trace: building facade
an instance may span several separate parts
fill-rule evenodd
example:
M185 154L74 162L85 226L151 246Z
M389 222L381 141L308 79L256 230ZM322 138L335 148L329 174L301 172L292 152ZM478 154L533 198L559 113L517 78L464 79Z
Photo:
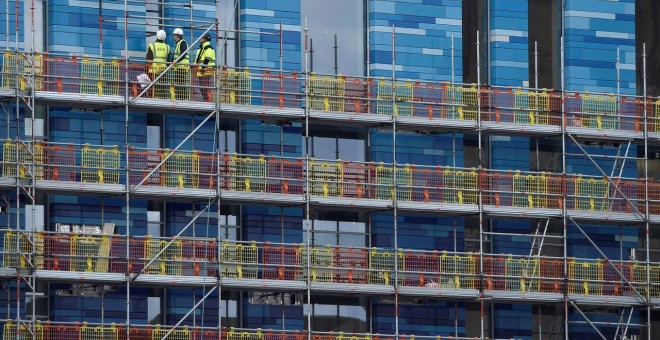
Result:
M93 1L89 0L0 0L0 48L4 48L0 87L2 157L0 230L3 234L0 303L3 339L173 339L356 338L580 339L597 336L616 339L655 338L660 298L660 255L654 251L660 219L660 184L656 160L660 151L660 104L647 63L660 48L635 37L652 27L639 11L660 12L651 0L476 0L343 0L335 2L242 0ZM173 46L172 30L181 27L190 47L191 65L159 65L144 59L158 29L167 30L167 43ZM217 65L204 69L194 63L200 35L210 32ZM204 84L202 74L215 80Z

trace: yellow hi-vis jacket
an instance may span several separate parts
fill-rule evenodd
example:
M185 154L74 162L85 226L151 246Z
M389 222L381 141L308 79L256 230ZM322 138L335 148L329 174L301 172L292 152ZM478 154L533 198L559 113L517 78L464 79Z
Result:
M215 52L209 41L205 41L207 42L202 43L200 47L197 51L196 60L196 64L200 64L200 71L197 72L197 76L212 75L214 70L215 62Z
M174 66L177 67L185 67L187 68L190 62L189 59L189 53L186 53L181 60L178 60L188 47L187 43L184 39L180 39L176 44L173 56L173 61L178 63Z
M149 49L153 58L152 60L153 64L150 71L155 73L158 72L162 72L166 67L166 63L168 59L170 52L170 46L159 40L158 40L153 43L149 44Z

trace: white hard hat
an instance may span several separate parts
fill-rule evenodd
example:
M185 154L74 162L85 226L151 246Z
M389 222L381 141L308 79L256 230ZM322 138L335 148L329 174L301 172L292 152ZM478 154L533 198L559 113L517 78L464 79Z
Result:
M166 38L166 32L163 30L159 30L156 35L157 39L160 40L165 40Z
M183 34L184 34L182 29L180 28L176 28L175 30L174 28L173 34L176 35L183 36Z

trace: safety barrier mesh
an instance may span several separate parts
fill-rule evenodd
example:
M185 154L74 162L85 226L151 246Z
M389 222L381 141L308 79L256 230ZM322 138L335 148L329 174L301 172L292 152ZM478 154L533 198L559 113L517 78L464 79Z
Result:
M250 105L252 100L252 85L250 72L246 69L239 71L223 68L220 74L221 102L225 103L236 104Z
M343 77L318 77L315 75L311 75L309 82L309 92L310 108L314 110L333 111L344 111L345 83Z
M594 295L601 295L603 286L603 265L600 260L589 262L578 262L571 260L568 264L569 293L573 294Z
M520 90L515 92L514 105L514 117L513 122L516 123L535 125L539 124L544 125L548 125L549 121L549 95L545 92L524 92Z
M29 324L20 324L9 321L4 324L3 329L3 340L44 340L44 326L40 323L35 324L32 329Z
M310 160L309 167L310 190L312 195L336 197L340 197L340 192L343 166L341 162L321 162Z
M257 330L256 332L252 332L236 330L234 328L230 328L230 329L226 334L226 339L229 340L264 340L264 336L261 330Z
M171 243L165 240L146 239L144 242L144 259L145 267L153 258L157 259L144 269L144 273L149 274L172 275L181 275L182 267L181 261L182 257L182 245L181 241L177 240ZM157 255L162 251L162 252L158 257Z
M412 116L413 114L413 84L410 82L400 83L396 83L393 90L392 82L381 79L378 83L377 96L376 113L383 115Z
M117 60L107 61L94 59L84 58L81 63L81 71L80 92L84 94L109 95L120 95L121 82L121 65Z
M544 174L538 175L531 175L533 174L522 175L518 170L513 176L513 190L514 194L513 205L517 207L540 208L548 208L548 182L547 178Z
M334 272L334 264L333 249L330 247L316 247L310 249L308 260L308 250L305 248L302 249L301 260L303 267L307 267L308 261L311 268L311 282L333 282ZM303 278L307 280L307 273L306 270L303 274Z
M476 170L469 171L457 170L452 170L447 168L444 173L445 187L447 191L444 196L445 202L449 203L464 204L477 204L477 197L478 175Z
M119 183L120 171L120 153L117 146L108 149L100 147L96 148L92 148L88 145L85 145L81 151L81 181L85 182L105 184L115 184Z
M229 172L230 180L230 190L253 192L266 192L266 177L267 171L265 158L262 156L258 158L244 157L233 155L230 160Z
M43 82L44 60L43 55L39 54L24 54L8 51L3 54L2 71L2 87L5 88L24 90L43 90Z
M478 91L476 87L460 87L450 86L447 91L447 100L448 104L446 117L450 119L467 120L477 121L478 105Z
M403 256L402 267L398 269L404 272L399 275L403 277L400 281L403 286L413 286L440 287L442 282L440 272L440 255L438 252L428 253L416 253L409 251L403 251Z
M262 85L262 105L283 108L297 108L300 106L302 97L301 94L301 83L296 73L290 74L274 74L270 72L266 72L263 76Z
M109 327L105 326L89 326L84 323L80 330L80 340L118 340L118 329L113 326Z
M380 285L393 285L394 274L393 274L395 265L394 264L394 253L382 250L371 250L369 255L370 257L369 265L370 271L369 283Z
M191 340L191 331L185 326L180 329L176 329L170 332L170 330L166 329L156 328L152 330L152 335L154 340L157 339L180 340ZM166 339L164 337L167 335Z
M200 158L197 152L188 153L176 152L169 157L163 165L162 169L164 172L164 186L182 188L199 188L200 176ZM169 148L163 151L163 159L169 155Z
M395 180L394 169L381 164L376 167L376 199L394 200L394 190ZM407 165L396 168L396 200L410 201L412 193L411 187L412 183L412 171L409 165Z
M609 211L609 182L604 178L599 179L595 178L585 178L579 176L574 179L574 209L578 210L595 211Z
M264 279L289 280L301 280L301 273L303 269L301 266L302 260L301 262L302 247L298 246L271 245L267 244L263 247L262 254L262 265L263 263L262 274Z
M8 140L3 144L2 169L2 177L23 178L33 177L36 179L44 179L44 149L43 144L38 143L34 144L25 144L19 141Z
M475 274L478 267L478 259L471 255L462 256L460 255L454 255L443 252L441 256L440 268L441 276L441 281L440 286L452 288L474 289L478 288L478 280Z
M244 279L257 279L259 268L259 254L257 245L255 243L247 244L233 244L225 242L221 246L220 254L221 254L220 263L221 273L222 277Z
M70 253L72 255L70 259L70 271L99 272L103 273L108 271L110 251L110 240L108 236L98 237L100 236L94 236L72 235L70 244L71 248Z

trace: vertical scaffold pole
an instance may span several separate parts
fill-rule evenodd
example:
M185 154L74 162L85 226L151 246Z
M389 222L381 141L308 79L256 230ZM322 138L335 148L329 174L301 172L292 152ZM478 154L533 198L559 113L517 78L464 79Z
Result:
M30 185L31 215L32 226L24 226L30 228L31 252L30 258L34 261L36 252L36 240L37 232L35 224L36 218L36 178L37 180L35 148L36 147L35 136L35 94L37 81L36 80L36 72L35 63L37 59L36 56L34 40L35 40L35 30L34 15L35 7L34 0L32 0L30 9L31 15L31 68L31 89L28 103L31 115L30 151L31 153L31 176L32 180ZM29 283L32 295L31 301L32 309L32 313L30 323L30 328L35 335L36 317L36 280L35 271L31 269L29 279ZM35 268L33 262L33 269Z
M312 224L310 220L310 180L309 176L310 168L309 164L310 160L309 153L310 149L309 138L309 68L308 30L307 17L304 20L304 70L305 94L304 103L305 125L305 184L306 188L305 197L305 231L307 236L305 244L306 250L305 254L306 258L306 289L307 301L306 305L307 311L307 339L312 340L312 314L313 312L311 300L311 253L312 231L311 233Z
M16 107L15 109L16 125L15 156L16 166L15 172L16 176L16 207L15 212L17 237L16 238L16 255L19 259L21 255L20 250L20 236L18 232L20 229L20 186L19 181L20 167L19 148L18 139L21 134L20 127L20 98L18 92L16 92ZM15 34L15 56L16 84L15 89L19 89L19 80L20 76L19 67L19 58L24 57L19 54L19 1L15 0L15 23L16 27ZM16 280L16 334L19 334L21 318L20 314L21 298L20 288L21 284L20 275L17 275Z
M125 121L125 145L126 155L128 155L129 145L129 134L128 130L129 114L129 60L128 37L128 1L124 0L124 86L124 99ZM126 258L127 262L131 260L130 247L130 199L129 162L127 156L125 164L125 183L126 181L125 190L126 188L125 197L125 217ZM126 270L126 325L127 333L130 339L130 297L131 275L129 268L131 266L127 265Z
M398 244L398 196L397 191L398 187L397 182L397 162L396 153L397 141L396 137L397 127L396 123L398 113L396 99L397 94L396 87L396 30L394 24L392 27L392 61L391 78L392 114L391 118L392 120L393 164L392 168L393 216L394 260L395 314L395 340L399 340L399 284L398 273L399 275L398 260L399 251Z
M538 70L538 43L536 40L534 43L534 87L537 92L539 88L538 79L539 75Z
M14 33L15 39L14 43L16 48L15 49L14 55L16 59L15 64L15 81L16 115L16 137L14 143L15 157L14 161L16 162L15 170L16 176L16 208L15 212L16 216L16 236L21 227L20 215L21 201L21 189L18 180L20 172L20 164L18 154L18 139L21 134L20 122L21 120L20 112L21 114L20 106L21 102L18 94L20 73L19 72L19 57L18 32L18 0L15 1L16 8L16 29ZM20 275L16 274L16 334L19 334L21 319L21 284ZM20 250L20 237L16 237L16 256L18 259L21 255ZM9 30L7 30L7 34L9 34Z
M215 125L215 133L218 140L217 147L215 151L216 159L216 165L215 192L216 198L217 238L217 265L216 284L218 291L218 304L219 308L218 319L218 325L217 329L219 338L221 337L223 324L222 323L222 315L224 310L229 317L229 312L222 300L222 272L221 268L222 258L222 246L223 240L221 222L222 218L221 207L222 197L221 174L221 164L220 160L222 156L220 138L222 138L220 116L220 109L216 110ZM231 23L224 32L223 37L224 42L222 52L226 61L227 47L227 32L231 27ZM237 10L236 7L238 0L234 2L232 17L232 22ZM220 0L215 0L216 9L216 13L219 12ZM230 227L228 215L225 224L226 228ZM216 20L216 29L219 29L219 22ZM227 18L226 13L223 13L223 18ZM192 7L192 0L191 0L191 9Z
M478 189L479 238L479 284L480 306L480 339L485 339L485 320L484 297L484 291L483 287L484 278L483 257L484 245L483 239L484 235L483 224L483 217L482 194L481 187L479 184ZM476 55L477 61L476 65L477 69L477 109L478 143L478 176L481 176L483 165L483 149L482 140L480 95L481 89L481 67L480 44L480 32L476 31Z
M455 50L454 39L454 35L452 35L451 38L451 78L450 80L453 85L455 82Z
M644 179L645 201L645 218L646 266L646 294L647 304L646 308L647 320L647 339L652 340L651 311L651 287L650 264L650 233L649 210L649 199L648 150L648 114L647 107L648 103L647 80L647 64L646 43L643 43L642 57L643 61L643 97L644 119Z
M566 196L566 107L565 102L562 98L561 103L561 127L562 131L561 135L562 153L562 198L563 202L562 207L563 231L562 230L563 250L563 269L564 285L563 289L564 317L564 336L565 340L569 340L568 323L568 271L567 252L568 254L567 243L567 209L566 205L567 201ZM563 97L565 90L564 45L564 40L563 33L560 42L560 92Z

